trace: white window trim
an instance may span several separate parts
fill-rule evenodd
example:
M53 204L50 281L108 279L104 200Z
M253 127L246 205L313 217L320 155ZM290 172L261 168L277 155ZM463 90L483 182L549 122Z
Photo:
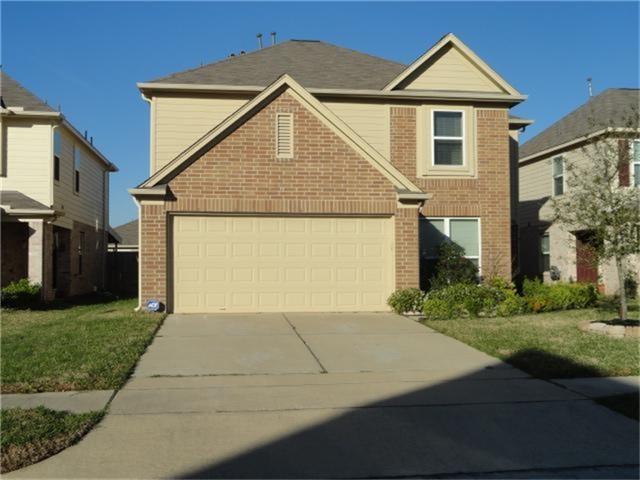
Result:
M540 252L541 256L540 261L541 264L540 267L543 272L550 271L548 270L544 270L544 266L543 257L548 254L550 261L551 259L551 249L550 236L549 232L544 232L540 235L539 239L540 243ZM549 239L548 244L548 249L546 252L543 248L543 244L542 240L545 236ZM549 267L551 266L551 262L549 261Z
M630 158L629 166L630 170L629 175L630 181L629 183L631 187L634 187L636 182L635 173L635 167L636 165L640 166L640 160L635 160L635 151L636 145L640 148L640 139L635 139L630 142L630 154L629 158ZM640 184L637 186L640 187Z
M276 113L275 124L275 142L276 158L281 159L292 159L294 155L294 117L292 113L283 112L281 113ZM279 127L279 121L278 121L280 117L289 117L290 119L291 130L290 143L290 154L286 155L280 154L278 149Z
M552 157L551 162L551 188L552 196L555 197L563 195L566 191L566 161L564 155L562 155ZM555 160L559 157L562 161L562 174L557 176L554 172ZM562 186L563 191L560 195L555 192L555 182L556 178L562 176L562 182L563 188Z
M465 111L457 109L431 109L431 130L430 134L431 140L431 166L435 168L461 168L466 167L467 162L466 155L466 126ZM435 164L435 148L436 140L461 140L462 158L462 165L441 165ZM435 113L461 113L461 123L462 137L442 136L436 136L435 131L436 127L435 122Z
M463 257L472 260L478 260L478 275L482 276L482 238L481 217L423 217L425 221L436 220L444 220L444 235L450 240L450 220L477 220L478 236L478 255L466 255ZM434 256L426 256L425 259L432 260L439 258Z
M72 190L73 194L79 196L81 188L76 189L76 172L80 172L79 168L82 164L82 150L78 144L74 144L73 155L73 166L72 173L73 171L72 184ZM79 164L77 169L76 160L76 155L78 155L79 160ZM80 187L82 185L77 185Z
M56 185L59 185L62 172L62 135L58 128L53 129L53 157L52 174L53 180ZM58 159L58 171L59 177L57 180L55 177L55 160L56 156ZM56 138L58 138L59 144L60 152L56 152Z

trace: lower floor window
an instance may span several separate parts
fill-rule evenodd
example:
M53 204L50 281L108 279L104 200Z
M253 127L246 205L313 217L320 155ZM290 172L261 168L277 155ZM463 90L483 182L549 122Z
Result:
M542 272L546 272L550 270L550 250L549 233L543 233L540 238L540 243L541 265Z
M422 218L420 226L420 240L421 262L429 277L436 270L440 248L444 242L451 242L461 247L464 252L464 257L472 263L480 272L481 262L480 218L454 217L435 217L433 218Z

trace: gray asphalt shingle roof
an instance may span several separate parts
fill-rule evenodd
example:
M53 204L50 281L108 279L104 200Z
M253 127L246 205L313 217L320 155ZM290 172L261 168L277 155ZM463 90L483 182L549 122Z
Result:
M8 207L11 209L16 209L23 210L21 209L36 210L49 210L49 207L20 192L11 190L3 190L0 194L0 205Z
M121 245L138 245L138 220L136 219L124 224L114 228L115 232L121 237Z
M3 102L6 107L21 107L25 110L30 111L52 112L56 111L34 94L22 86L5 72L1 70L0 75L0 92Z
M306 88L355 89L381 89L405 69L405 65L320 41L308 40L291 40L248 53L228 58L221 61L156 79L150 82L167 83L201 84L247 86L267 86L285 73L292 77Z
M593 98L520 146L519 154L520 158L524 158L576 139L610 126L622 128L633 107L640 108L640 89L632 89L620 88L618 89L608 89Z

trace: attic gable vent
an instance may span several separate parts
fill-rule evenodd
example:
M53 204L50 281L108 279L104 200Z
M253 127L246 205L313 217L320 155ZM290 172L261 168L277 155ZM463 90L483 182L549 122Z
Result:
M293 158L293 115L290 113L278 113L276 116L276 158Z

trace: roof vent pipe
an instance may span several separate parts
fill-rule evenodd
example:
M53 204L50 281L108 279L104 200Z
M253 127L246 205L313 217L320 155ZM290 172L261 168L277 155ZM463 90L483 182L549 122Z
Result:
M274 45L276 44L276 32L274 31L270 33L271 37L271 44Z
M592 78L590 77L588 77L587 80L588 88L589 98L592 98L593 96L592 82Z
M262 33L258 33L256 36L258 40L259 49L261 49L263 48L262 35L263 37Z

